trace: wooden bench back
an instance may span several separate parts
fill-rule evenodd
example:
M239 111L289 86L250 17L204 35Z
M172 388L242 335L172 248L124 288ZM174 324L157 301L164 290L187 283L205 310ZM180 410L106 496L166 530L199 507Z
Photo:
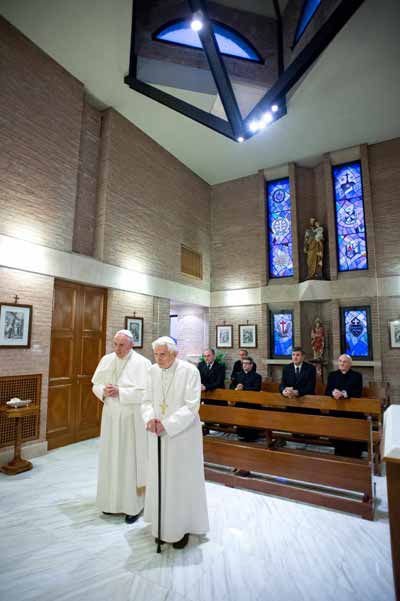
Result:
M221 401L248 403L261 405L269 407L291 407L317 409L323 411L327 411L356 412L370 415L375 418L380 418L381 414L381 400L368 398L346 399L336 400L331 397L320 395L308 395L294 399L289 399L278 393L262 392L241 391L222 389L202 392L202 400Z
M370 442L370 421L363 419L349 419L342 417L336 417L290 413L283 411L275 411L208 405L202 404L200 410L200 417L203 421L217 423L272 430L343 439Z

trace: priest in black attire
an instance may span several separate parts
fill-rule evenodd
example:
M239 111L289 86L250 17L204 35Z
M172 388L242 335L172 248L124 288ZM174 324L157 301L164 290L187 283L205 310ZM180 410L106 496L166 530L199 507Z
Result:
M231 384L230 389L259 392L261 390L262 376L252 369L254 364L252 357L245 356L242 363L243 367L242 372L237 372ZM237 427L237 435L247 441L255 441L260 435L261 431L255 428ZM236 407L248 409L263 409L260 405L256 404L242 403L236 403ZM239 475L248 475L248 472L238 471Z
M330 373L328 377L327 387L325 393L327 396L331 396L337 400L344 398L360 398L362 395L363 384L362 379L362 375L358 372L352 370L352 358L346 354L342 354L338 360L338 365L339 369Z
M233 366L232 372L231 375L231 384L235 378L237 374L237 373L242 372L243 368L243 360L248 357L248 351L245 349L240 349L239 351L239 355L240 359L236 360ZM253 364L252 371L256 372L256 364L253 360Z
M361 374L351 369L352 365L352 358L346 354L342 354L338 360L338 370L334 371L329 374L325 394L332 397L337 400L351 398L359 398L362 396L363 384ZM361 457L363 451L367 449L367 445L361 442L351 441L333 440L336 455L351 457ZM361 414L350 412L331 411L330 414L334 416L345 417L362 418Z

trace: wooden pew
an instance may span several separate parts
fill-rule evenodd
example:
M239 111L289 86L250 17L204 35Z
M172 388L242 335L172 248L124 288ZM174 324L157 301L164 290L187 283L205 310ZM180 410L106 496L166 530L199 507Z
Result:
M357 459L338 457L330 454L285 448L275 448L265 444L234 441L208 435L204 437L204 453L206 464L206 477L211 480L317 504L358 514L366 519L373 519L373 498L372 469L373 463L372 416L380 416L380 402L373 399L347 399L336 401L330 397L305 396L300 399L287 399L276 393L217 390L202 393L203 399L228 401L231 406L201 405L200 416L205 423L227 424L228 428L235 426L251 427L274 432L305 435L306 439L323 437L331 439L335 438L366 442L368 449L368 459ZM358 412L369 415L368 419L358 419L332 416L328 414L312 415L278 410L288 407L299 407L329 411ZM226 468L236 468L258 473L254 477L242 478ZM260 405L263 410L239 408L233 405L238 402ZM350 497L358 492L358 498Z

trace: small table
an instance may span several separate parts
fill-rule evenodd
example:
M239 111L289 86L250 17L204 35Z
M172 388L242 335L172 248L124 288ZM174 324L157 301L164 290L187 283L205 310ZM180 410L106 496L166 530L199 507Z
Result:
M4 405L0 405L0 415L3 415L9 419L16 419L16 432L14 458L6 465L0 467L0 471L1 471L8 475L14 475L32 469L32 463L26 460L21 457L22 427L22 418L26 416L35 415L39 414L39 405L34 403L24 407L14 408Z

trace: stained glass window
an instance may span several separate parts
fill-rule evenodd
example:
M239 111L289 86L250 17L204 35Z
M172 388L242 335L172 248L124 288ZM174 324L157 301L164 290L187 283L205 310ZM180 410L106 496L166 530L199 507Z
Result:
M273 358L286 357L291 357L293 346L293 311L282 311L280 312L271 312L271 354Z
M321 0L305 0L303 6L299 21L297 26L295 35L294 44L298 42L314 15L317 9L321 3Z
M222 24L215 21L211 21L218 48L221 54L255 62L263 62L262 58L254 47L238 32ZM197 32L191 29L189 20L179 19L164 26L154 33L153 38L160 41L197 48L202 48L202 44L199 36Z
M289 277L293 275L292 234L290 185L289 178L286 178L267 182L267 204L268 226L269 252L269 272L271 278Z
M339 271L368 270L367 245L364 212L361 167L360 162L332 167L335 198L336 221Z
M350 307L341 309L342 352L347 354L354 358L367 360L372 358L372 347L370 333L370 311L369 307Z

